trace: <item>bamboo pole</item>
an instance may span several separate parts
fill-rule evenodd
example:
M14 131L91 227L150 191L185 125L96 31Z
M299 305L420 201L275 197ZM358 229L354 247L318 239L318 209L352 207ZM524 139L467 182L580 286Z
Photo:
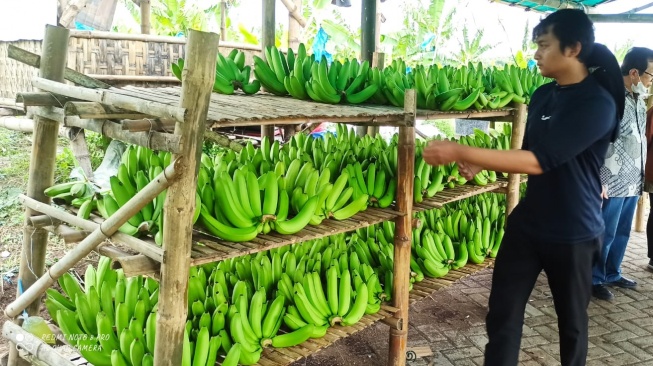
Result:
M290 12L288 20L288 44L290 48L296 51L299 47L300 41L301 28L302 26L294 16ZM302 5L302 0L293 0L292 4L297 11L301 13ZM290 3L290 0L286 0L286 1Z
M6 321L3 326L2 333L4 337L14 343L23 350L37 359L42 361L46 364L52 366L75 366L73 362L58 353L41 339L28 332L21 327L9 321Z
M647 223L645 219L645 209L647 206L648 197L648 193L645 192L639 197L636 211L635 230L637 232L644 232L646 229L646 225Z
M371 67L375 67L382 70L384 67L385 54L380 52L374 51L372 58ZM367 126L367 134L373 137L380 133L380 126ZM378 15L379 15L377 12L377 22L376 26L379 27L379 22ZM378 35L378 28L377 31Z
M57 262L50 267L47 272L28 288L13 302L6 307L5 312L6 316L10 318L16 317L36 299L44 293L55 281L92 251L107 238L112 236L126 222L172 183L179 169L177 165L181 165L181 160L177 159L160 174L110 217L96 228L84 240ZM20 196L21 199L27 201L28 197Z
M146 119L123 119L121 122L122 130L127 130L131 132L144 132L148 131L167 132L173 132L176 122L170 119L157 119L159 118L152 119L148 118Z
M26 118L8 117L0 117L0 127L3 127L7 129L22 132L27 132L32 133L34 129L34 120Z
M86 129L103 134L111 138L130 143L146 147L153 150L161 150L173 152L178 152L180 148L179 145L179 137L172 134L153 131L151 132L130 132L122 129L121 124L107 120L85 119L81 119L77 117L66 117L66 126L73 126Z
M43 191L54 183L54 175L59 123L53 120L36 116L34 119L32 151L29 169L29 176L26 194L31 198L49 205L51 200ZM19 274L19 278L22 282L25 291L30 291L35 289L39 279L45 271L45 262L47 249L48 231L42 228L32 227L29 218L35 214L28 207L25 212L25 217ZM54 83L63 83L66 63L69 29L47 25L43 42L43 55L36 60L39 67L39 76ZM24 303L21 310L25 309L29 315L39 314L40 302L36 296ZM7 366L15 366L19 359L17 348L10 341ZM16 303L24 294L18 296Z
M221 0L220 5L221 9L220 30L220 37L221 41L226 41L226 35L227 32L226 27L226 11L227 7L226 4L226 0Z
M186 114L186 110L181 108L161 103L151 101L147 101L137 98L113 93L108 90L83 88L50 81L42 78L34 78L32 82L32 86L51 92L78 99L109 105L116 107L139 112L144 114L156 116L162 118L173 118L179 122L184 122Z
M18 200L24 205L32 210L48 216L53 219L53 223L60 221L89 232L93 232L102 225L92 221L86 220L62 210L57 209L49 205L41 203L23 195L19 195ZM151 245L130 235L118 231L112 234L111 238L159 262L163 261L163 250L157 246ZM38 220L41 221L41 215ZM136 196L129 201L131 202Z
M143 255L130 255L126 256L120 256L112 260L112 269L122 269L126 277L131 277L141 275L150 275L157 274L160 270L161 264Z
M409 292L410 261L412 226L413 186L415 146L415 136L414 127L399 127L398 157L397 174L398 179L397 192L397 210L403 214L396 219L396 225L394 243L394 261L392 299L394 308L398 308L395 316L401 320L402 329L390 328L390 335L388 365L395 366L404 366L406 362L406 350L408 334ZM414 124L416 116L416 94L414 89L406 90L404 104L406 124Z
M110 85L94 79L83 74L75 70L69 68L65 68L64 73L64 79L83 86L91 88L109 88ZM41 56L19 48L13 45L9 45L7 49L8 57L36 68L40 68L41 60Z
M54 176L57 141L59 126L58 122L48 119L38 117L34 118L33 141L27 189L27 196L49 205L51 199L43 191L54 183ZM32 210L26 208L23 235L23 243L20 262L19 277L26 291L31 290L38 279L44 274L47 246L48 233L45 229L32 227L29 218L35 214ZM62 83L66 60L68 37L68 29L47 25L43 42L43 60L39 72L39 76ZM29 315L39 314L40 302L37 298L33 298L26 302L21 310L26 309ZM10 350L8 365L15 365L18 356L15 348L10 343Z
M226 136L222 134L212 131L208 130L204 132L204 139L212 141L224 147L230 148L236 152L240 152L243 148L243 146L234 141L233 141Z
M267 47L275 47L275 0L263 0L262 13L262 51ZM261 138L265 137L267 136L271 141L274 140L274 135L275 129L274 125L261 125ZM263 56L265 59L265 52L263 52Z
M179 151L179 137L169 133L163 133L154 131L150 132L131 132L122 129L121 125L110 120L92 119L81 119L75 116L64 117L63 110L59 109L36 107L30 107L30 111L35 115L45 117L60 122L64 122L65 127L77 127L93 131L121 141L146 147L155 150L163 150L173 152Z
M96 102L91 102L75 101L66 103L63 107L64 111L64 116L77 116L82 119L129 119L152 118L157 118L151 115L145 115L141 113L135 113L130 111L103 105Z
M182 360L184 326L187 315L187 290L192 240L192 234L197 178L202 150L203 135L206 128L206 121L215 74L215 62L218 51L219 36L215 34L190 30L186 51L188 56L183 71L183 79L180 103L180 108L188 111L188 123L176 124L175 133L180 136L181 155L185 157L180 170L180 179L168 189L163 214L163 237L164 259L161 266L160 299L158 306L156 333L160 341L155 343L154 363L159 366L167 365L172 366L180 365Z
M58 107L62 108L68 102L76 101L76 99L69 98L61 95L57 95L52 93L34 92L29 92L25 93L18 93L16 96L16 103L22 103L24 107L33 106L49 106Z
M299 6L297 0L293 1L294 0L280 0L287 9L289 13L290 18L295 21L297 25L301 26L302 28L306 27L307 23L306 19L303 17L301 9L301 1L299 1Z
M519 149L521 148L524 136L526 122L527 106L524 104L517 104L512 125L511 149ZM519 201L520 185L520 174L509 174L508 179L506 217L514 209Z
M150 26L151 12L151 4L150 0L140 0L141 22L141 34L150 34L151 24Z

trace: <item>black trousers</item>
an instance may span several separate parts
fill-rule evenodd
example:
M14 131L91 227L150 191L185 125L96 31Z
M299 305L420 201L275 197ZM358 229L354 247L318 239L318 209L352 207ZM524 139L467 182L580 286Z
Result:
M602 237L585 242L572 244L543 242L533 235L520 232L519 228L509 224L496 260L492 280L492 286L489 301L489 312L486 319L486 324L489 341L485 350L485 366L517 366L518 362L525 308L529 297L541 271L545 271L553 297L555 309L558 317L561 362L562 366L585 366L588 347L588 318L587 309L591 297L592 279L592 267L600 252Z
M648 217L646 231L647 236L648 252L648 257L653 260L653 210L652 210ZM649 201L652 208L653 208L653 193L649 193Z

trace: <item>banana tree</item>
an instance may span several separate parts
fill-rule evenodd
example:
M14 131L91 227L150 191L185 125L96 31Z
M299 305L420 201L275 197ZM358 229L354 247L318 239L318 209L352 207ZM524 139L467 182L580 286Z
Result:
M476 62L481 59L484 54L496 47L496 44L489 44L484 42L484 31L481 29L476 32L473 37L470 37L467 25L466 23L462 29L462 38L458 39L458 43L460 48L458 52L449 56L449 60L455 64L460 64L465 65L471 62Z
M435 0L426 2L421 0L416 2L407 2L403 4L404 18L403 22L404 26L402 30L381 37L381 45L387 50L391 50L393 58L402 58L408 61L421 62L431 62L443 59L439 52L440 48L450 40L455 29L453 21L457 7L452 7L448 12L444 11L447 0Z

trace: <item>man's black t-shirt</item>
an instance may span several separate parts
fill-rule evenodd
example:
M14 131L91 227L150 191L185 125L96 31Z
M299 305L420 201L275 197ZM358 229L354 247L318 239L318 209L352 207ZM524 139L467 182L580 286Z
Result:
M530 102L523 148L534 153L544 173L529 176L525 198L518 205L510 216L511 225L518 223L523 231L544 240L561 243L575 243L590 240L602 235L604 224L601 214L601 194L600 171L612 136L618 124L615 102L608 92L590 75L578 84L560 86L555 83L546 84L535 91Z

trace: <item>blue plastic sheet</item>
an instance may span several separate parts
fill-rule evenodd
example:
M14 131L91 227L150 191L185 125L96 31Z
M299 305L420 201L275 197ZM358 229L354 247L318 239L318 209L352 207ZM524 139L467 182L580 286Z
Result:
M93 28L85 25L79 22L75 21L75 28L78 30L92 31L95 29Z
M316 60L321 60L322 56L326 57L327 62L330 64L333 60L332 56L326 49L326 45L328 41L329 37L321 26L316 35L313 43L312 50Z

